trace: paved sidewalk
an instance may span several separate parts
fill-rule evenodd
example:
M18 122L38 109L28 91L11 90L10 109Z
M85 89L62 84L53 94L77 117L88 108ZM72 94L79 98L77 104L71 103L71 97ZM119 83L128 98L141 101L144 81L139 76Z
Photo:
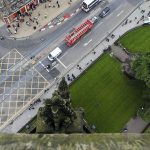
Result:
M123 34L127 31L133 28L142 24L143 24L143 21L139 21L140 19L143 14L141 13L141 9L142 9L146 10L144 14L146 16L150 9L149 7L150 3L150 2L147 2L141 6L139 10L139 8L134 11L129 17L128 15L128 20L133 20L129 23L127 20L127 24L121 23L119 26L112 30L112 33L106 38L109 38L109 42L108 43L105 39L96 46L95 49L89 51L83 58L79 58L79 60L78 60L64 72L61 75L59 79L57 79L51 83L51 86L50 86L48 91L42 95L41 94L41 98L42 102L34 106L35 109L33 110L28 110L28 109L25 111L17 118L12 122L5 128L2 130L0 131L10 133L15 133L19 131L29 120L35 116L38 110L38 108L42 106L45 98L50 98L53 92L57 87L57 84L63 75L64 77L65 75L66 79L67 79L67 75L68 73L71 78L73 73L75 77L77 77L81 75L91 64L103 54L104 49L105 49L110 45L111 45ZM141 121L139 125L140 125L140 131L138 126L137 128L139 130L135 132L141 132L141 128L144 128L145 126L145 122ZM130 129L134 129L134 126L137 124L131 124L132 128ZM69 84L73 82L70 79L69 82L68 79L67 81ZM113 38L111 38L111 34L113 34L116 36ZM133 130L130 130L130 132L133 132ZM139 22L137 25L138 20ZM134 18L137 17L137 19Z
M125 129L123 132L124 133L142 133L147 126L148 126L149 122L147 122L143 121L140 117L136 117L136 118L129 119L131 120L126 124Z
M113 45L111 47L112 50L112 54L116 57L122 62L124 62L128 59L130 59L130 56L124 51L122 47Z
M58 0L60 6L58 9L57 0L51 0L51 2L47 1L46 3L40 3L34 11L31 11L29 13L31 12L31 17L27 16L24 17L24 22L19 22L19 26L18 28L17 26L18 24L17 20L16 22L15 20L12 24L11 22L11 27L9 28L10 34L11 37L20 38L29 36L38 31L42 31L40 29L47 25L48 24L55 25L55 24L60 22L64 20L67 17L71 17L67 15L69 14L68 13L64 14L62 13L69 8L70 8L78 2L82 1L80 0L72 0L72 2L69 1L71 0L62 0L64 1ZM60 19L59 21L56 17L60 15L63 15L58 19ZM14 30L17 28L17 32ZM14 26L15 24L15 28Z

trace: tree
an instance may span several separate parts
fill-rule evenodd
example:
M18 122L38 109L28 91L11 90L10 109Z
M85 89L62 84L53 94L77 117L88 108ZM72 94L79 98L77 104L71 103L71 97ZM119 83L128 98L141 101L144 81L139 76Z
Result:
M65 77L63 77L58 87L59 94L60 94L62 98L67 99L69 99L69 88L67 83L65 79Z
M135 75L136 78L145 82L148 87L150 88L150 53L145 53L147 54L141 54L137 55L135 59L132 63L132 70L134 71Z
M137 113L138 117L139 116L144 120L149 122L150 120L150 106L147 106L139 108L138 112Z

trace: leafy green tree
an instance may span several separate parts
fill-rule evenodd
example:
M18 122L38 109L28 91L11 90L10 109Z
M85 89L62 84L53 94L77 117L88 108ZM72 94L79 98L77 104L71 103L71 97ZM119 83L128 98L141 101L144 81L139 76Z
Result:
M150 106L145 106L147 107L143 107L138 110L137 115L139 116L144 120L149 122L150 120Z
M67 99L69 99L69 88L67 83L65 79L65 77L63 77L58 87L58 90L62 98Z
M132 63L132 70L134 71L135 75L136 78L145 82L148 87L150 88L150 53L145 53L147 54L141 54L137 55L135 59Z

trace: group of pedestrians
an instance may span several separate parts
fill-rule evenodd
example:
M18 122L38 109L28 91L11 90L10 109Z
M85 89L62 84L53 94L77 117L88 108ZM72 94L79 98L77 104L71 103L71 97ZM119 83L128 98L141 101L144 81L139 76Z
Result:
M29 110L34 109L35 109L34 106L36 104L42 101L41 100L39 97L37 100L30 104Z

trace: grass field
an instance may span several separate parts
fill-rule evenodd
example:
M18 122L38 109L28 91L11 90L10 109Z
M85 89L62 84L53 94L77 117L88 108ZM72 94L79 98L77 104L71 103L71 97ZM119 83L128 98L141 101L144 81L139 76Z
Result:
M140 27L131 31L126 34L119 40L122 45L127 48L129 52L150 52L150 26L142 26L144 27Z
M109 132L113 133L116 132L120 132L123 127L126 123L135 113L137 109L144 101L142 98L142 92L143 84L139 83L139 82L128 79L121 71L121 67L119 62L113 58L106 54L101 58L83 75L72 85L70 89L72 96L72 100L73 106L78 107L83 107L85 111L87 121L91 124L95 124L97 132Z

